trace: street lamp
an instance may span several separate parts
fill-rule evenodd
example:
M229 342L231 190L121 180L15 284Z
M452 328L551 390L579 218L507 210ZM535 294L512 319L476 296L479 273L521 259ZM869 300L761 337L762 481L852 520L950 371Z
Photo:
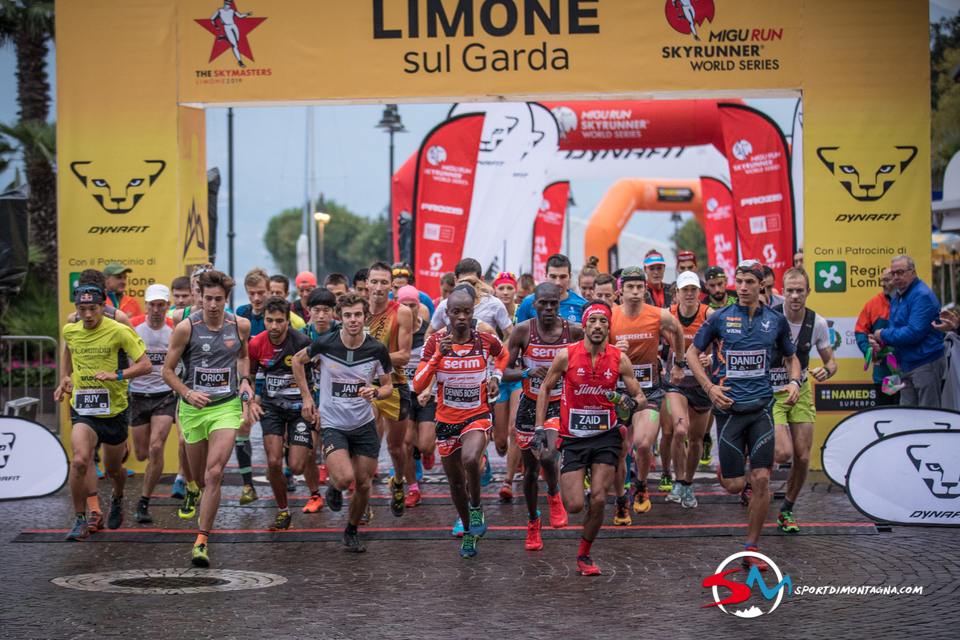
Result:
M314 217L318 225L317 252L317 269L318 275L323 272L325 266L324 249L324 231L325 225L331 218L327 211L322 192L320 197Z
M388 132L390 137L389 150L389 172L388 191L389 197L388 212L388 246L391 254L393 250L393 222L392 199L392 178L394 174L394 134L407 132L401 121L397 104L389 104L385 106L381 121L374 127L382 129Z

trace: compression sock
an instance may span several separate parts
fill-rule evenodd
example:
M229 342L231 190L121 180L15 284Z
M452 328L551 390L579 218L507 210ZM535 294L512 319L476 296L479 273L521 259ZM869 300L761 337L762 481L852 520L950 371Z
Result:
M208 543L209 531L198 531L198 535L194 546L201 544L206 545Z
M794 502L784 499L780 511L782 512L786 511L793 512Z
M192 493L196 493L200 491L198 486L195 481L191 481L187 483L187 489Z
M359 528L355 525L348 523L346 527L345 528L345 533L350 534L356 534Z
M580 549L579 547L578 555L587 555L589 556L592 545L592 541L588 541L581 537Z
M87 501L87 507L91 512L95 511L99 512L101 511L99 505L97 492L92 492L88 494Z
M240 473L241 473L244 485L253 485L252 474L252 448L248 437L237 437L235 447L235 451Z
M410 492L417 491L419 492L418 482L414 482L409 485L410 487Z

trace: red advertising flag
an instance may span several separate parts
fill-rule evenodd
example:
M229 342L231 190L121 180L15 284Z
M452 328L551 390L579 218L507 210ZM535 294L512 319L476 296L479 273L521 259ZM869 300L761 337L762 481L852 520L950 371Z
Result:
M724 140L724 152L729 162L733 200L733 207L742 258L755 259L771 267L776 275L777 282L781 282L783 273L791 266L794 247L794 212L789 153L784 137L778 126L765 115L747 106L720 103L719 108Z
M405 213L412 216L413 202L413 190L416 174L417 153L413 153L408 159L394 174L391 181L391 218L393 245L391 249L394 257L393 261L403 261L403 252L399 246L401 241L400 226L401 215Z
M439 278L444 272L451 271L462 256L473 193L480 139L484 120L483 114L465 114L450 119L439 125L425 137L417 156L416 179L413 190L415 239L414 264L418 289L435 298L440 295Z
M536 281L541 282L546 281L546 261L552 255L560 253L569 191L569 181L559 181L551 184L544 188L542 201L534 224L533 241L532 275Z
M738 247L737 232L733 210L732 194L726 184L716 178L708 177L701 177L701 188L704 211L705 232L709 264L721 267L727 275L729 282L733 283L738 255Z

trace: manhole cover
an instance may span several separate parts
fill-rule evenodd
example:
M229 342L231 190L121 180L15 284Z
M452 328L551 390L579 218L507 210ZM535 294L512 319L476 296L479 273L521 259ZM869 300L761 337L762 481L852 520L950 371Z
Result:
M167 569L152 569L86 574L57 578L51 581L56 585L80 590L132 594L183 594L265 588L282 584L287 581L285 577L273 574L248 571L184 568L171 568Z

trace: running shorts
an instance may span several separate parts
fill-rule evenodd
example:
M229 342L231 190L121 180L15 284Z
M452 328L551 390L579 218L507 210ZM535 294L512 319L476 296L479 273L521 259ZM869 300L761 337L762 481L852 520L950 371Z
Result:
M426 405L421 406L416 396L412 394L410 404L410 418L416 424L427 422L435 422L436 417L437 403L436 398L432 395Z
M323 445L324 456L328 456L333 452L339 450L346 450L351 457L360 456L378 459L380 450L380 442L374 420L354 429L344 430L328 427L322 428L320 434Z
M712 403L705 391L699 386L681 387L670 384L666 384L664 387L666 393L677 393L682 395L687 399L688 407L698 414L706 414L712 407Z
M176 402L176 395L173 391L150 394L132 393L130 407L130 425L134 427L150 424L153 415L175 418L177 409Z
M392 395L386 399L382 400L374 400L373 403L380 415L394 421L402 421L407 419L410 415L411 403L411 392L408 385L406 383L394 386Z
M560 437L559 441L561 474L588 468L595 464L606 464L617 470L623 446L623 429L612 429L595 436L585 437Z
M490 414L480 414L463 422L455 424L440 422L436 422L436 439L438 452L441 457L447 457L461 448L461 439L467 432L479 430L489 431L492 425Z
M718 430L720 466L722 478L737 478L745 476L745 456L749 456L751 469L758 468L772 469L775 447L775 436L773 416L774 399L747 403L736 403L724 412L715 411Z
M264 402L263 411L260 421L263 436L273 435L285 438L291 446L313 447L312 429L310 423L303 418L300 408L286 407L277 404Z
M774 423L784 425L799 423L814 423L816 419L816 411L813 400L809 377L800 387L798 402L792 406L787 406L784 402L789 394L785 392L778 392L774 394L776 402L773 409Z
M84 424L88 426L94 431L98 438L97 447L102 444L112 446L120 445L126 442L128 434L128 411L123 411L115 416L104 417L98 416L86 416L78 414L71 406L70 410L71 424Z
M518 405L515 423L516 437L519 447L524 450L528 449L535 432L536 408L536 402L526 396L522 395ZM559 431L560 409L561 400L555 400L548 404L544 428Z
M179 403L179 423L186 443L193 444L208 439L213 430L228 429L239 430L242 420L242 405L239 398L234 398L229 400L197 409L185 401Z
M513 392L522 388L522 381L517 381L515 382L500 382L498 385L499 392L500 394L496 402L498 404L505 402L509 402L511 396Z

